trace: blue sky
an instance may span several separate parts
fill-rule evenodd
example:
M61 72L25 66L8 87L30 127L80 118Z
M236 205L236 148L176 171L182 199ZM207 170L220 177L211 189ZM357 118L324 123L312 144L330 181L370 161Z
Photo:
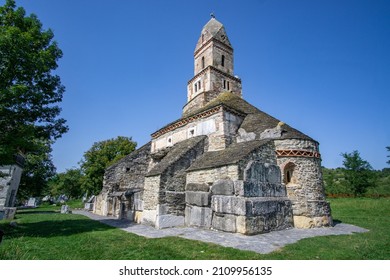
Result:
M210 18L211 11L223 23L235 51L235 72L242 80L244 98L260 109L292 126L319 141L324 166L334 168L342 165L341 153L356 150L376 169L388 168L385 147L390 145L390 0L350 0L267 0L238 1L222 0L177 1L171 0L158 1L122 0L111 1L93 0L17 0L17 5L25 8L28 14L35 13L46 28L51 28L64 55L57 71L67 89L62 104L62 116L66 119L70 129L53 147L53 160L59 172L75 167L94 142L121 136L130 136L141 146L150 140L150 134L166 124L179 118L186 99L186 85L193 75L193 52L202 28Z

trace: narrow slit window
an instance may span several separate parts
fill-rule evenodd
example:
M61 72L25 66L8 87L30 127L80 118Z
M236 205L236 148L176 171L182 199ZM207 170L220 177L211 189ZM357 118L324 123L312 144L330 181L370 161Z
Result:
M227 81L227 90L230 90L230 83L231 82Z
M225 65L225 57L226 56L222 55L221 60L221 66L224 67Z
M286 174L286 179L287 183L290 183L291 181L291 170L288 170Z
M202 69L205 68L205 59L203 56L201 60Z

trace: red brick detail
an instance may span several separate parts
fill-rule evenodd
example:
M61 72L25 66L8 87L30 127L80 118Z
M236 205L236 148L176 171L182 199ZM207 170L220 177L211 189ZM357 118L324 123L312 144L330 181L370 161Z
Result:
M278 157L308 157L321 158L321 156L319 152L314 151L296 150L276 150L276 153Z

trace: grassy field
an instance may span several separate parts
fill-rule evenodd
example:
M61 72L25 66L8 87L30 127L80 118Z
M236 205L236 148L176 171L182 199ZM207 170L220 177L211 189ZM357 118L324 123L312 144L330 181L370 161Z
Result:
M305 239L285 247L276 252L264 255L251 252L218 246L213 244L172 237L156 239L149 239L119 230L92 220L80 215L58 213L59 207L48 206L25 210L18 210L16 218L17 227L11 227L7 221L0 221L0 228L4 230L6 234L0 248L0 259L37 259L41 260L62 259L82 260L91 259L115 260L124 259L151 259L155 260L168 259L300 259L310 260L327 259L349 259L358 260L375 259L390 259L390 198L375 199L365 198L340 198L330 200L334 219L338 222L350 223L370 230L370 232L350 235L317 237Z

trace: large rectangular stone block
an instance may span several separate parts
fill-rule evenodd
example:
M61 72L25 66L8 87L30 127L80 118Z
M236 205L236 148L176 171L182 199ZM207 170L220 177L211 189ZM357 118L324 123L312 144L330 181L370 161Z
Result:
M193 192L187 191L185 195L185 200L187 204L201 206L208 206L210 203L210 193L208 192Z
M252 181L248 181L244 182L243 191L243 196L250 197L285 197L286 195L286 189L284 185L280 184L266 182L262 182L254 180L250 180Z
M187 192L188 191L197 191L208 192L209 190L209 185L205 183L188 183L185 188Z
M213 195L211 201L211 209L215 212L220 213L231 214L242 215L246 215L247 211L247 205L246 198L242 197L231 196L217 195Z
M250 217L241 216L237 217L237 232L247 235L251 235L264 233L277 230L280 230L293 227L293 220L291 212L289 213L283 213L273 212L271 213L267 213L262 215Z
M213 215L212 224L212 228L216 230L219 230L229 232L235 232L237 231L236 222L237 216L228 214L222 214L214 213Z
M251 199L250 204L251 202L251 207L248 208L252 211L248 211L247 215L251 216L257 216L272 213L284 213L288 211L292 211L291 204L290 200L284 199L270 198L262 199L256 198L258 199Z
M142 221L141 223L146 225L155 226L156 222L156 217L157 211L155 210L144 210L143 213L142 217Z
M232 180L228 179L218 179L211 187L211 191L213 195L233 195L234 193L234 183Z
M211 228L212 212L211 208L194 206L187 205L185 212L185 224L188 226L194 226L206 228Z
M161 215L156 217L156 225L155 227L159 229L173 227L180 226L184 226L184 216L179 216L171 215L167 214L169 215Z

